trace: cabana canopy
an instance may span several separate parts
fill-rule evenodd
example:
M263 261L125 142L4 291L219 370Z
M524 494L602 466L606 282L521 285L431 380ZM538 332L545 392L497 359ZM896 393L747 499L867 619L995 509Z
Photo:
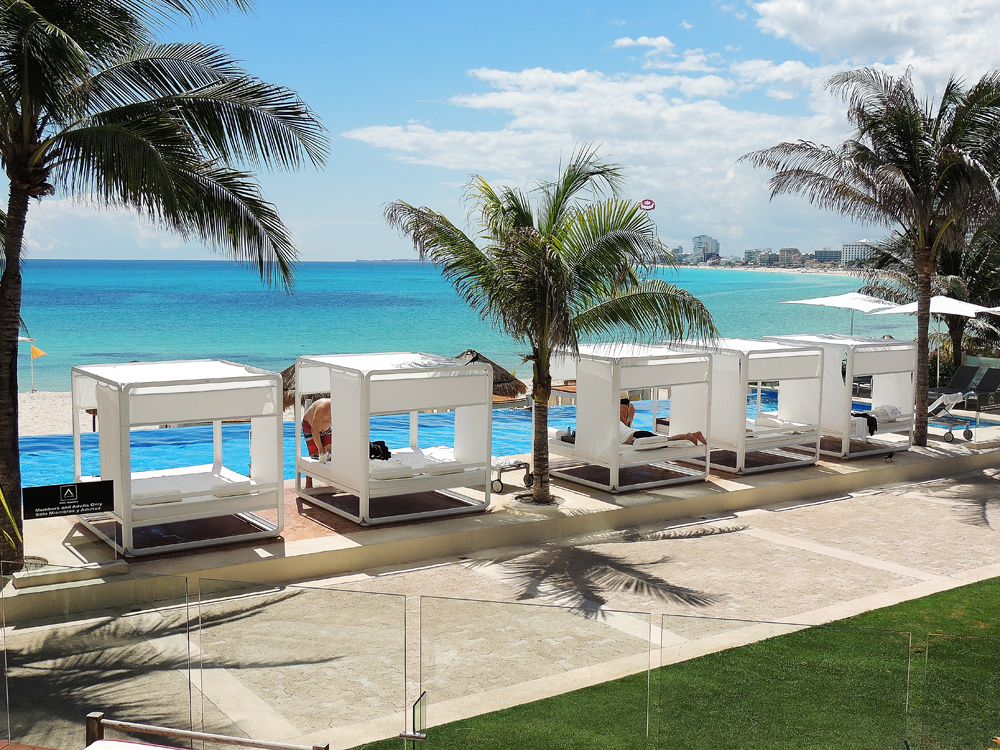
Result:
M821 449L826 454L847 458L905 450L912 444L916 358L916 346L914 342L880 339L859 338L829 334L803 334L764 337L769 340L792 345L818 345L824 348L824 374L822 388L822 414L821 423L823 435L834 440L838 447ZM880 420L874 437L869 435L867 421L862 417L852 417L854 379L872 378L871 407L895 406L901 414L892 420ZM907 440L883 440L882 435L907 433ZM865 441L866 447L852 450L852 437Z
M278 536L283 526L283 479L280 375L274 373L225 361L202 360L81 366L72 369L73 430L76 481L87 481L83 475L78 410L96 410L99 424L100 478L114 480L115 510L111 519L122 531L109 537L101 516L81 518L84 524L118 550L131 555L151 554L166 549L184 549L240 540ZM131 428L198 423L213 423L213 464L133 472L131 465ZM251 425L250 454L252 470L246 475L223 464L222 427L223 420L249 420ZM195 521L202 521L203 530L187 540L177 526L173 532L147 534L145 541L134 538L136 529ZM277 511L277 524L256 515L260 510ZM229 519L211 524L208 519Z
M721 339L716 341L692 341L674 345L684 350L706 351L713 353L711 390L712 405L711 420L712 466L724 471L750 473L813 463L818 459L823 352L820 346L791 346L774 342L744 339ZM776 383L777 410L764 410L761 383ZM756 384L757 406L755 419L748 419L747 400L750 384ZM789 447L808 448L809 453L783 451ZM748 453L755 453L753 462L747 459Z
M550 451L570 459L553 465L551 473L567 480L613 492L630 491L707 478L708 447L683 440L670 442L667 435L642 438L632 444L622 444L620 440L620 392L650 390L654 403L651 430L655 432L657 402L660 389L670 389L670 435L699 431L708 434L711 406L709 388L712 356L706 353L677 353L668 348L636 344L614 343L581 346L575 362L577 393L575 443L566 443L558 433L549 440ZM676 462L699 457L705 468L695 469Z
M301 423L301 399L296 398L296 485L299 496L364 525L484 510L488 506L492 407L492 368L485 364L467 364L456 359L421 353L386 353L333 355L300 357L297 362L296 383L297 393L330 393L331 425L330 459L326 463L302 454ZM410 447L393 449L391 461L369 460L372 416L408 414L410 422ZM419 413L423 411L455 411L454 446L419 447ZM406 498L430 493L446 496L452 499L441 508L409 502ZM445 491L461 487L485 487L484 502ZM302 474L327 483L326 487L308 488L301 486Z

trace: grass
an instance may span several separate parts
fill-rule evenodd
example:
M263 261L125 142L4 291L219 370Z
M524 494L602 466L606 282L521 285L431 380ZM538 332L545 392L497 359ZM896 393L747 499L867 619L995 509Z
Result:
M1000 732L1000 579L993 579L864 614L821 628L812 628L658 669L653 672L650 735L646 737L646 674L639 675L430 729L421 750L445 750L566 748L730 750L750 748L856 750L864 748L904 748L904 739L913 750L961 749L984 750ZM401 740L391 739L364 746L372 750L399 749Z

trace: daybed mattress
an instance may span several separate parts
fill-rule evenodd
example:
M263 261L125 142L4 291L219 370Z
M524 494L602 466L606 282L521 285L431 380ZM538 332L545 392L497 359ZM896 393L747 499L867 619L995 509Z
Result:
M633 466L666 461L673 461L687 458L702 457L706 456L706 446L692 444L686 441L674 441L668 445L661 442L642 445L619 444L619 466ZM578 449L575 443L567 443L557 438L550 438L549 443L550 452L558 455L601 465L607 465L607 460L602 457L595 457L584 451Z
M770 417L758 422L747 419L744 445L747 452L751 451L813 443L818 440L819 431L816 425L791 422ZM714 447L723 447L735 449L735 442L713 435L712 442Z
M385 461L369 459L368 464L368 480L371 493L399 493L466 486L485 483L488 467L487 463L465 463L454 460L454 448L438 446L416 450L412 448L391 449L391 458ZM299 466L307 469L308 473L349 491L357 491L361 488L354 486L356 481L344 476L336 465L302 457Z
M217 470L211 463L207 465L134 473L131 478L131 514L133 523L184 517L191 518L258 510L275 506L275 501L268 490L275 490L274 485L261 485L249 477L223 467Z

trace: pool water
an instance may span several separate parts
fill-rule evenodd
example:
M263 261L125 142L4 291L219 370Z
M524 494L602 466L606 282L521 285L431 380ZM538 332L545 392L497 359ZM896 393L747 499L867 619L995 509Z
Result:
M133 431L131 452L133 472L213 463L213 431L210 425ZM23 487L73 481L73 452L71 435L26 436L19 439ZM531 411L527 409L498 409L493 412L493 456L504 456L528 453L531 449L532 430ZM249 424L233 424L223 426L223 458L225 466L244 473L249 469ZM419 416L419 447L454 444L454 412L433 413ZM384 440L390 450L409 446L409 415L372 417L370 429L372 439ZM81 436L83 475L99 475L98 435L84 432ZM548 426L563 429L575 425L575 405L550 406ZM284 425L284 475L286 479L294 476L294 423L287 421ZM652 401L636 401L633 428L653 431ZM761 401L765 411L776 410L777 396L775 391L763 391ZM748 396L747 414L750 419L756 416L756 393ZM657 416L669 416L669 401L660 401L657 406ZM855 410L870 410L869 404L854 403Z

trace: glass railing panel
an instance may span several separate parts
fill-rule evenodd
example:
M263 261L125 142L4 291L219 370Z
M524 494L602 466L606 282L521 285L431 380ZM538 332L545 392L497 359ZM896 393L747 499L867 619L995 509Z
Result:
M735 747L784 749L814 747L833 749L902 748L907 735L907 695L910 655L910 633L665 615L661 620L658 682L658 747L697 750L730 750Z
M16 589L11 577L4 577L2 590L4 673L6 688L3 694L3 732L13 743L63 750L76 750L83 746L86 714L99 711L111 719L189 729L193 728L188 630L187 579L182 577L127 574L80 580L93 571L49 565L35 575L46 575L44 585L24 585L42 580L19 581ZM108 736L149 741L150 737L109 732Z
M596 747L649 748L649 684L651 615L645 613L425 597L420 599L420 690L426 692L427 747ZM613 686L601 695L597 709L592 706L593 697L579 698L604 682Z
M921 643L917 643L913 684L914 727L910 731L919 741L910 740L911 749L919 747L934 750L945 748L983 750L988 747L997 747L992 738L1000 736L1000 639L938 634L931 634Z
M199 627L192 637L197 719L204 731L306 745L329 742L344 747L398 735L405 729L406 625L406 602L403 596L292 586L265 585L203 579L199 581Z

